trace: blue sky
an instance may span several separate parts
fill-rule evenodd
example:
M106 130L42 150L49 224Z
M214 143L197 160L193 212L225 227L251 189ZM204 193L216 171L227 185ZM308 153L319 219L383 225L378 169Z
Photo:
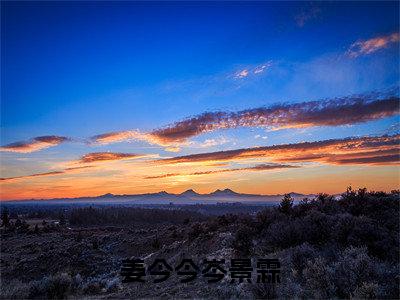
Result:
M66 136L79 140L103 133L136 129L147 132L208 111L237 111L282 103L297 103L342 97L374 91L394 89L398 95L399 76L399 62L398 41L392 41L377 49L354 56L348 55L352 45L358 41L364 42L379 37L387 37L399 32L399 6L397 2L174 2L72 2L2 2L2 42L1 145L48 135ZM398 115L347 126L296 128L271 131L258 127L229 129L210 132L195 136L191 140L200 144L208 140L215 140L215 144L206 149L199 146L182 147L180 155L207 151L310 141L365 135L381 135L398 123ZM134 141L88 147L85 143L64 144L38 153L24 154L28 158L45 156L49 159L72 159L94 151L137 152L154 153L155 149L158 155L172 155L162 147L142 141ZM24 173L14 169L25 170L19 153L3 153L3 176ZM36 170L33 162L30 171Z

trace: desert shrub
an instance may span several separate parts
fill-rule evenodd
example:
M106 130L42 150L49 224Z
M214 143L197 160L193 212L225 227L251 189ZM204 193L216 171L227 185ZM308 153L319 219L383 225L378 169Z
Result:
M105 282L96 278L90 278L84 285L82 289L84 294L93 295L100 294L103 290L105 287Z
M106 281L105 286L107 292L114 292L120 289L121 287L121 280L117 277L115 278L113 278Z
M312 210L304 218L300 219L301 221L297 224L299 227L299 234L301 237L301 242L307 242L311 244L318 245L322 245L329 241L331 237L332 229L332 222L331 217L324 213L318 211Z
M301 283L295 277L291 276L288 276L290 277L284 279L280 284L276 286L276 292L278 296L279 299L297 299L301 298L304 293L304 291Z
M332 229L332 240L339 245L343 247L347 246L348 244L348 239L353 229L355 221L355 219L351 214L347 213L342 213L344 214L340 214L336 215L336 218L334 226Z
M374 282L363 282L361 286L357 287L355 291L354 292L354 298L357 299L382 299L383 297L383 292L382 287L380 287L378 283Z
M278 207L270 207L261 211L256 215L237 215L231 214L205 219L198 218L189 212L175 213L169 212L157 218L157 222L169 222L168 232L175 238L186 231L190 241L196 240L196 245L212 246L219 234L214 235L215 239L209 239L217 230L229 237L222 247L232 246L238 255L248 257L254 254L254 257L278 257L282 265L281 283L275 286L254 283L251 289L255 298L366 298L399 299L399 193L368 192L363 189L356 191L349 189L340 199L323 194L294 206L286 196L286 203ZM84 280L78 275L72 277L66 274L57 274L29 284L19 282L1 285L1 299L18 299L30 296L38 298L65 298L71 296L97 295L101 293L114 292L120 289L119 278L91 278ZM75 225L119 224L130 226L135 222L145 222L144 217L153 220L157 210L141 210L136 208L129 212L119 209L88 208L75 210L70 216ZM218 298L239 298L250 297L245 285L221 284L215 288ZM149 243L158 249L160 241L156 238ZM78 242L83 238L81 233L76 236ZM97 218L91 219L92 212ZM86 236L87 242L92 237ZM86 244L79 242L82 247ZM185 219L187 224L183 225Z
M188 236L189 240L193 240L202 235L206 232L204 224L197 222L193 224L192 224L189 231L188 232Z
M328 264L326 260L322 257L318 257L313 260L308 262L306 267L303 273L304 275L306 291L306 297L309 297L321 299L333 298L335 295L336 289L333 282L333 269Z
M89 225L108 225L112 224L117 225L131 225L137 223L158 223L187 224L192 221L198 221L207 219L202 214L183 210L175 210L153 209L129 207L109 207L105 208L83 207L73 209L69 214L68 219L70 225L86 226Z
M161 243L157 235L152 241L151 244L152 247L157 250L160 249L161 245Z
M269 251L283 249L295 246L301 244L303 239L302 237L301 224L301 220L292 220L288 219L287 221L281 221L271 224L266 231L261 234L261 238L264 239L265 253L268 253Z
M2 220L1 226L8 227L10 224L10 215L9 211L7 207L3 207L5 208L0 208L1 210L1 222Z
M235 285L229 284L223 284L215 287L215 289L213 292L213 296L215 296L210 298L213 299L244 299L249 297L249 290L243 288L243 285L233 284Z
M336 214L342 211L342 209L338 203L335 199L334 196L326 194L319 194L317 197L310 202L311 207L312 207L321 212L327 214Z
M382 299L392 299L397 298L399 294L398 285L397 268L384 264L369 256L365 247L349 247L340 252L334 260L330 261L321 256L309 261L303 273L303 278L306 286L305 297L322 298L329 298L334 297L338 298L369 297L376 297Z
M318 249L317 249L309 244L307 243L302 244L302 245L291 248L290 248L285 251L288 258L288 262L293 269L299 274L301 275L303 271L306 267L307 266L307 262L310 261L315 258L318 254Z
M349 298L353 293L355 289L371 279L374 275L374 271L376 267L374 263L368 255L366 248L359 248L351 247L344 250L337 261L332 264L333 272L333 281L335 285L337 295L342 298Z
M302 244L307 242L308 243L316 245L323 245L331 239L333 220L331 216L317 210L313 209L308 211L305 215L292 218L278 222L272 224L267 233L267 236L272 236L270 242L274 243L277 247L286 248Z
M391 299L398 298L399 294L399 284L398 266L394 266L390 264L386 264L376 259L369 256L366 247L349 247L342 252L337 261L333 263L333 265L335 272L334 281L337 288L337 295L340 297L349 297L360 293L369 291L374 293L379 298L386 298ZM371 290L377 282L380 288L375 288Z
M232 246L236 252L240 255L247 256L252 253L253 245L254 229L248 226L240 226L240 227L236 232L235 237L232 243Z
M67 273L63 273L44 277L42 280L32 282L30 289L29 296L30 298L34 298L38 297L42 298L44 297L48 299L63 299L67 297L72 288L73 281L71 277Z
M83 286L84 281L81 275L80 274L76 274L72 279L71 292L76 293L81 291Z
M20 281L16 280L13 281L6 284L3 282L0 286L0 299L25 299L29 297L29 285Z
M257 283L259 284L255 284L251 287L253 287L252 291L255 298L260 299L277 299L278 297L275 284L267 283Z
M224 227L229 225L230 224L232 220L231 221L228 215L221 215L223 216L218 216L217 219L217 224L220 226L224 226Z
M227 223L226 225L229 225L235 223L237 219L237 215L231 213L229 214L225 214L225 219Z
M79 273L74 276L64 273L46 276L40 280L34 281L28 284L24 284L20 283L11 285L12 288L8 288L8 291L4 291L5 299L21 299L25 298L54 299L63 299L68 298L73 295L77 296L80 295L95 295L104 292L113 292L118 290L121 285L120 279L118 278L90 277L84 280Z
M395 239L391 237L387 229L378 225L378 224L371 219L362 216L354 218L353 227L350 232L348 236L348 245L357 246L359 247L366 246L370 254L379 258L393 258L398 255L396 248L397 244Z
M287 220L287 216L283 214L278 210L274 208L267 208L260 212L256 215L256 221L257 221L256 225L258 232L265 232L271 224L276 223L281 221L285 221Z
M235 223L240 226L245 226L249 227L254 228L256 227L256 223L253 216L251 216L248 214L240 214L236 216L236 221Z
M114 278L108 278L101 276L97 277L89 277L83 284L81 289L83 294L92 295L101 294L99 293L108 292L114 292L121 288L121 282L119 278L118 277Z
M94 238L92 241L92 245L93 249L98 250L99 248L99 242L97 238Z
M206 230L211 233L211 232L215 232L219 230L221 226L219 224L218 219L213 219L211 220L206 223L206 228L207 226Z

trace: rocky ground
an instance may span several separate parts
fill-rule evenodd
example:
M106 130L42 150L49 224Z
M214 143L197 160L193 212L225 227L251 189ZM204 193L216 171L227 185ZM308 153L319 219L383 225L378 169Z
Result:
M201 267L201 260L205 258L214 258L218 259L234 257L232 246L233 234L229 231L213 231L205 232L198 228L198 224L183 224L179 226L167 224L152 225L146 224L139 224L128 228L109 226L92 228L68 227L58 227L48 232L3 234L1 242L1 260L2 298L39 297L46 287L34 287L32 286L49 284L49 280L55 282L51 284L70 285L67 297L111 298L152 297L158 296L201 297L229 296L233 293L243 292L243 288L239 289L239 284L233 286L225 279L217 284L210 284L200 276L195 281L188 283L180 283L180 278L173 273L167 281L155 284L147 276L147 283L123 283L119 273L123 259L135 257L143 259L148 267L156 258L166 259L171 266L176 266L184 258L191 258Z
M49 219L46 225L28 219L23 222L12 221L8 227L0 229L1 277L0 294L2 299L54 299L163 298L206 298L215 299L256 298L357 299L362 298L399 299L399 191L385 193L381 192L353 191L349 189L339 200L329 195L322 195L294 206L290 196L284 198L278 207L265 209L257 214L229 214L213 217L188 216L186 212L131 210L126 208L114 209L80 209L76 213L70 212L68 222L61 225ZM262 258L278 258L281 264L281 282L277 285L256 283L254 271L251 282L231 282L231 271L219 283L208 283L201 273L205 266L203 259L225 259L227 272L232 258L249 258L253 261ZM123 260L128 258L143 259L147 268L157 259L165 259L172 268L171 276L165 282L153 283L154 278L148 271L144 278L146 282L123 282L120 272ZM199 268L198 278L183 284L176 268L184 258L192 259ZM114 225L101 225L104 219Z

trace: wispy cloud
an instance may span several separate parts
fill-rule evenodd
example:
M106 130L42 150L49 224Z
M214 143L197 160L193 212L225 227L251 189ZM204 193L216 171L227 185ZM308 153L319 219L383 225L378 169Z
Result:
M268 137L266 136L262 136L258 134L253 137L256 139L261 139L259 138L266 140L264 139L268 139Z
M320 7L319 7L314 3L312 3L308 6L303 8L299 13L295 15L294 19L298 27L302 27L308 22L316 19L320 16L321 12L322 12Z
M258 66L255 68L254 68L253 72L254 74L258 74L263 73L266 69L272 65L272 63L269 63L265 64Z
M267 61L267 62L257 65L250 66L242 69L238 71L234 74L234 78L239 79L247 78L248 77L252 75L257 76L261 75L263 73L273 66L273 62L271 61Z
M79 170L85 170L83 169L93 168L100 163L104 162L124 160L133 159L138 159L146 157L154 157L154 155L144 154L123 153L115 152L94 152L83 155L80 159L68 162L67 164L63 163L58 165L59 169L63 166L73 165L70 167L66 167L61 170L57 171L51 171L42 173L38 173L27 175L12 177L4 178L0 178L0 181L10 181L18 179L27 179L31 178L47 176L51 176L75 172ZM80 166L73 166L78 164Z
M398 43L400 39L400 33L396 32L391 34L383 36L380 36L366 40L361 40L357 41L350 46L347 53L350 57L356 58L356 57L370 54L382 49L387 48L392 45Z
M180 146L189 143L184 143L183 141L179 141L179 143L172 141L167 141L158 137L158 136L151 133L144 133L137 130L127 130L125 131L111 132L98 135L94 136L89 139L89 144L100 144L102 145L114 143L128 141L132 141L136 140L140 141L144 141L150 144L164 146L166 151L175 152L180 152Z
M348 164L355 165L359 164L376 165L398 164L399 164L400 160L400 156L398 148L396 154L381 156L360 157L356 158L339 159L331 161L335 164L343 165Z
M146 134L139 132L141 131L135 130L126 130L128 131L123 131L111 132L97 135L92 137L90 141L101 144L106 144L124 141L129 140L147 140Z
M231 141L230 140L224 137L221 137L217 138L207 139L203 142L199 143L194 143L194 145L191 145L195 148L197 147L202 148L208 148L222 145L226 144Z
M4 178L0 178L0 181L6 182L8 181L12 181L20 179L26 179L39 177L50 176L59 175L73 172L79 170L90 168L92 168L92 166L81 166L79 167L73 167L67 168L61 171L55 171L40 173L38 173L27 175L12 177Z
M79 161L79 163L92 163L97 162L112 161L117 160L132 159L136 159L146 157L146 155L138 154L126 153L106 152L93 152L95 153L90 153L83 155Z
M170 164L208 162L235 161L246 159L260 159L278 162L318 162L328 164L388 164L399 163L400 143L400 135L393 136L361 137L326 140L314 142L306 142L263 147L256 147L224 151L195 154L154 161L158 163ZM382 161L378 158L383 156L387 156Z
M274 129L291 128L301 128L319 126L336 126L360 123L395 115L399 113L400 99L396 96L392 96L381 99L372 100L370 95L357 96L333 99L329 100L277 105L270 107L264 107L245 110L237 112L207 112L200 115L177 122L164 128L155 130L149 133L155 140L160 141L165 144L176 142L183 142L189 138L205 133L221 129L235 128L240 127L269 127Z
M208 112L176 122L165 127L148 132L142 132L138 130L131 130L103 133L89 138L88 143L101 145L125 141L138 140L164 147L166 151L178 152L182 146L188 146L193 145L188 140L193 137L218 130L242 127L262 127L274 130L288 128L303 128L319 126L331 126L350 125L383 118L399 114L400 104L400 99L397 95L380 93L361 95L317 101L306 102L291 104L279 104L268 107L253 108L236 112L218 111ZM0 148L1 151L7 151L23 153L28 153L41 150L71 140L70 138L59 136L40 136L26 142L19 142L6 145ZM212 139L204 144L212 145Z
M248 76L249 74L249 70L245 69L244 69L240 71L235 74L235 78L243 78Z
M233 172L237 172L242 171L240 172L249 171L264 171L278 169L297 168L298 166L289 165L281 164L260 164L250 167L239 168L223 169L213 170L207 171L203 171L188 173L169 173L153 176L147 176L143 178L148 179L157 179L170 177L185 176L192 176L207 175L221 173Z
M4 151L22 153L29 153L37 151L58 145L62 143L70 140L71 139L66 137L60 136L39 136L41 137L36 137L29 141L16 142L0 147L0 151Z

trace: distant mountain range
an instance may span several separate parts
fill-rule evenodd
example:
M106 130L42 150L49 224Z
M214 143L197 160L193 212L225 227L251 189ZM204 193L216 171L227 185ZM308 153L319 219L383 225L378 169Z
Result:
M213 192L206 194L202 194L195 192L192 188L179 194L174 194L162 191L156 193L138 194L131 194L115 195L110 193L98 196L92 197L64 198L44 199L34 199L20 200L17 202L31 202L62 203L85 203L104 204L108 203L113 204L179 204L206 204L229 203L258 204L269 204L278 202L283 198L283 194L266 195L238 193L230 189L226 189L222 190L218 189ZM290 194L295 201L297 201L307 197L310 198L316 196L312 194L308 195L291 192Z

